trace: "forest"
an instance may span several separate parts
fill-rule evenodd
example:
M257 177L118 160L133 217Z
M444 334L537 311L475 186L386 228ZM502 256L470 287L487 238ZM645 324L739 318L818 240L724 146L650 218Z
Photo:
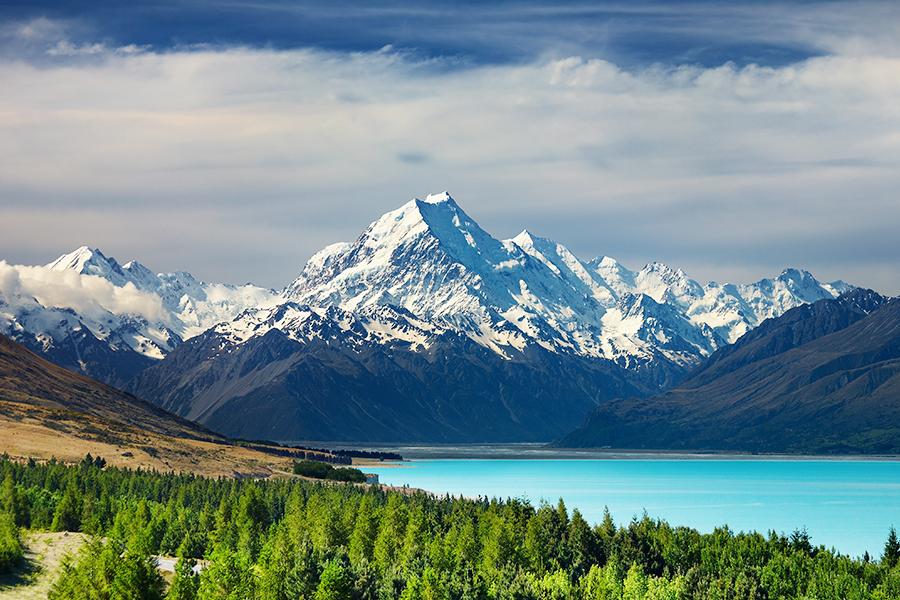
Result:
M53 599L285 600L290 599L606 599L610 600L743 599L900 599L900 544L891 528L882 557L851 558L814 544L803 530L787 534L735 533L724 526L706 534L641 515L618 527L609 514L593 525L561 503L534 505L518 499L440 497L417 491L287 478L260 480L205 477L114 468L89 455L78 465L0 460L0 571L22 569L22 538L29 530L78 531L92 536L77 554L65 560L49 596ZM158 572L154 556L178 556L175 577L167 583Z

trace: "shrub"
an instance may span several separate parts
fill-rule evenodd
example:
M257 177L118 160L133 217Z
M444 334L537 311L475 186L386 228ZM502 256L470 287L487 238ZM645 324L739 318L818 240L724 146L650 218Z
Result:
M348 482L362 483L366 481L366 477L360 470L351 468L336 468L331 465L326 463L308 460L295 461L293 470L294 474L312 478Z
M21 562L24 554L19 532L12 515L6 512L0 513L0 573L7 573L13 570L17 564Z

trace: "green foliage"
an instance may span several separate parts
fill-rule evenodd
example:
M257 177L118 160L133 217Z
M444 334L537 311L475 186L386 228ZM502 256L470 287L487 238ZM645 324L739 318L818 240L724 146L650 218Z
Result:
M295 479L251 480L216 479L111 468L92 457L73 468L54 463L25 465L0 459L0 551L8 542L19 551L17 521L42 529L80 529L97 535L78 555L67 559L51 592L51 599L93 599L162 598L164 587L151 556L163 554L180 556L167 596L171 600L266 600L325 599L532 600L555 599L614 600L765 600L786 599L883 600L900 598L900 559L896 533L889 534L881 562L852 559L814 545L802 529L789 535L736 534L724 527L706 534L643 516L618 527L608 514L594 527L576 511L570 513L563 504L534 506L522 501L438 497L418 492L399 493L372 486L332 485ZM192 573L194 563L203 568L199 576Z
M329 560L323 567L315 593L314 600L346 600L350 596L352 585L352 581L350 575L347 570L341 562L337 560Z
M327 463L309 460L301 460L294 463L293 470L293 474L312 478L346 482L363 483L366 481L366 475L357 469L345 467L337 468Z
M897 536L896 529L892 526L889 531L889 535L885 545L882 561L889 567L895 566L900 560L900 543Z
M197 596L199 600L246 600L255 596L255 581L252 569L252 563L246 555L238 553L225 547L219 547L211 554L209 567L202 571L200 578L200 583Z
M73 482L66 489L61 501L57 505L51 526L52 531L79 531L81 520L81 516L82 508L79 493Z
M176 564L175 569L175 574L171 585L166 595L166 600L196 600L199 586L199 578L194 572L196 560L188 558L180 558Z
M84 546L76 557L67 557L64 561L60 575L54 583L48 596L49 600L162 600L164 583L156 567L155 561L149 557L124 546L120 541L114 540L104 541L98 537Z
M9 573L23 560L23 549L19 532L12 514L4 511L0 513L0 573Z

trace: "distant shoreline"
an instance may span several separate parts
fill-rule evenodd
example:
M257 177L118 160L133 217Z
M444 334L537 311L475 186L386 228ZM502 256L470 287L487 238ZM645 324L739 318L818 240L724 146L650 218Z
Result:
M714 460L735 461L739 460L762 461L866 461L889 462L900 461L900 455L823 454L819 455L803 454L759 454L724 451L685 451L565 448L550 447L543 443L471 444L398 444L363 442L291 441L282 443L299 444L314 444L332 449L346 449L373 450L395 452L403 456L404 460L447 459L458 460L463 459L482 460L486 459L505 460ZM355 464L362 466L389 466L403 464L390 461L365 460Z

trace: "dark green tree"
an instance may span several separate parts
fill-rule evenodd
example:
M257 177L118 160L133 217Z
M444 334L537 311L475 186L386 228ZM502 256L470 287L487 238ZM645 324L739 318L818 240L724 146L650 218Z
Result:
M898 539L895 527L892 526L889 531L889 535L885 544L883 555L882 562L889 567L897 565L900 560L900 542Z
M166 596L166 600L196 600L199 587L199 577L194 571L197 562L194 559L181 557L177 562L175 566L175 574Z
M24 553L19 530L11 513L5 512L0 512L0 573L9 573L22 561Z
M325 564L321 574L319 582L314 595L314 600L349 600L352 587L352 583L347 570L339 560L331 560Z
M81 495L75 484L74 479L72 479L67 486L60 502L55 510L51 527L52 531L71 531L76 532L80 530L81 508Z

